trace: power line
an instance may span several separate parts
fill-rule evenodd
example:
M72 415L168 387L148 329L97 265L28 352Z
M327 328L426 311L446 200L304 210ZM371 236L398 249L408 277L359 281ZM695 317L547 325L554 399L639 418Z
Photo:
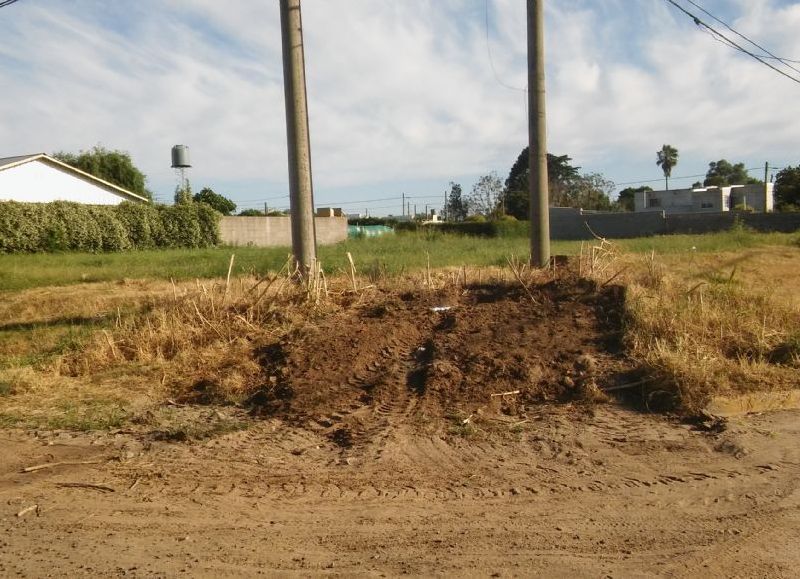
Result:
M3 0L1 1L0 2L0 8L2 8L10 5L13 4L19 0Z
M692 19L698 27L702 27L706 29L714 35L722 39L733 48L741 52L750 56L762 64L795 82L800 84L800 79L796 78L767 62L760 56L753 53L735 42L703 21L673 0L665 0Z
M661 178L647 179L625 182L615 183L616 186L631 185L646 183L656 182L660 182L664 180L662 176ZM708 176L707 172L702 174L691 175L675 177L670 177L671 180L676 180L689 179L701 177L706 177ZM754 168L748 168L744 170L747 172L758 170L762 170L764 167L756 167Z
M485 0L485 30L487 53L491 69L495 79L500 85L510 90L527 93L527 88L519 88L508 84L501 80L495 66L491 49L490 34L489 11L489 7L488 0Z
M765 53L769 58L777 60L796 72L800 73L800 70L788 64L789 62L798 63L796 60L785 59L777 56L759 44L733 28L728 24L692 0L684 0L692 5L713 19L738 36ZM760 55L763 59L768 57Z

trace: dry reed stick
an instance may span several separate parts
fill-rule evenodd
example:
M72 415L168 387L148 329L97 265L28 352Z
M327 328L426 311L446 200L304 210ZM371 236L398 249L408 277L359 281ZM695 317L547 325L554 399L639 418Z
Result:
M429 288L432 288L431 266L430 263L430 255L428 251L426 251L427 264L426 267L426 274L427 284Z
M354 292L358 294L358 289L356 277L356 269L351 253L347 251L346 255L350 265L350 276Z
M226 338L219 329L215 326L207 319L203 316L198 307L196 302L193 300L191 301L197 314L200 320L211 328L220 338L229 342L229 338Z
M227 274L226 283L222 301L223 305L226 300L228 294L231 275L234 263L235 258L235 254L232 254L230 259L229 266Z
M521 274L515 266L514 262L508 257L505 257L513 274L524 290L533 303L538 305L538 302L522 279Z

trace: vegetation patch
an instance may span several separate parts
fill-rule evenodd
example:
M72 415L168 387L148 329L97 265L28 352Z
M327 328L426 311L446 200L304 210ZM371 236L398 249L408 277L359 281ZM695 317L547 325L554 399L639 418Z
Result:
M792 305L737 281L735 264L724 270L694 266L686 270L659 268L652 263L656 258L651 255L647 269L650 275L634 274L629 276L628 291L626 341L632 356L646 368L653 379L652 388L674 392L682 407L690 411L700 410L712 396L739 394L753 391L790 389L797 386L798 358L793 347L799 327L798 310ZM652 275L653 270L660 270L662 274Z
M533 272L520 260L507 256L502 267L439 267L431 255L416 256L423 266L399 276L392 267L406 267L386 256L335 276L318 275L300 285L288 271L187 281L132 281L8 292L0 306L0 412L4 426L91 430L129 426L187 440L238 428L239 415L192 430L191 415L164 408L192 408L198 413L250 408L333 431L345 429L356 446L376 421L406 421L429 428L442 427L452 415L486 431L490 417L510 417L509 425L520 424L533 406L548 401L604 402L608 392L634 392L650 410L673 407L695 412L713 395L795 387L800 346L796 285L798 252L788 245L720 253L668 250L644 255L625 251L624 243L578 244L578 257L554 270ZM407 237L410 244L437 242L417 235ZM439 239L444 252L454 239ZM483 241L460 237L458 244Z
M76 203L59 201L50 203L25 203L6 201L0 203L0 253L33 253L71 251L94 252L116 252L134 249L169 248L196 248L213 246L219 244L219 213L206 203L189 203L171 206L126 202L116 206L92 206Z

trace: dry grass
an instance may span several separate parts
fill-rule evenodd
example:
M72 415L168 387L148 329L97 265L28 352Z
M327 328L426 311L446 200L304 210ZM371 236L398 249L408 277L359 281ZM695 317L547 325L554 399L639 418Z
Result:
M239 402L261 384L257 348L276 340L334 302L322 298L328 293L323 275L310 276L306 284L295 284L291 279L295 274L284 271L261 278L243 278L175 283L98 284L67 289L54 288L20 292L3 304L4 328L2 344L4 363L0 368L0 425L86 429L114 427L129 419L136 421L173 399L209 404ZM66 345L62 344L64 332L81 335Z
M800 364L800 310L794 290L800 258L800 252L789 248L762 249L698 258L694 254L673 256L666 260L656 255L619 255L606 241L599 241L591 251L582 252L584 271L606 284L610 278L626 284L626 340L629 355L638 362L650 379L646 390L672 392L684 410L691 412L701 409L712 396L740 394L760 390L783 390L797 387Z
M557 272L531 270L523 260L511 256L503 268L426 269L411 276L387 278L366 263L361 272L355 263L348 273L328 280L319 270L303 284L296 284L287 270L259 278L246 277L176 283L154 281L90 284L68 288L35 289L7 295L0 307L0 342L6 363L0 365L0 425L84 429L109 428L138 423L170 429L165 403L231 404L240 402L264 384L259 352L330 311L360 303L384 286L437 289L495 280L521 284L525 289L553 278ZM667 256L622 253L616 245L600 240L582 248L578 266L580 274L594 278L599 285L618 284L627 285L627 343L630 355L649 376L648 389L675 392L685 410L700 409L711 395L795 387L800 366L800 308L795 291L800 270L800 248L779 247L716 255L671 254Z

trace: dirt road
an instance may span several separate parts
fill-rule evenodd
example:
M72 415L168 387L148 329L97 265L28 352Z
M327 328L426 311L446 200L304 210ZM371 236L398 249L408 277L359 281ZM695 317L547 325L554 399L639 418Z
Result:
M542 406L522 425L498 423L496 431L420 433L402 423L373 445L342 447L328 437L272 419L258 421L249 428L202 442L165 442L130 434L82 434L3 431L0 462L0 576L23 577L220 577L337 575L344 576L415 576L682 577L796 577L800 561L800 412L784 412L751 416L729 422L725 431L711 432L611 405L594 407ZM23 467L59 462L65 463L23 474ZM207 413L232 411L204 409Z

